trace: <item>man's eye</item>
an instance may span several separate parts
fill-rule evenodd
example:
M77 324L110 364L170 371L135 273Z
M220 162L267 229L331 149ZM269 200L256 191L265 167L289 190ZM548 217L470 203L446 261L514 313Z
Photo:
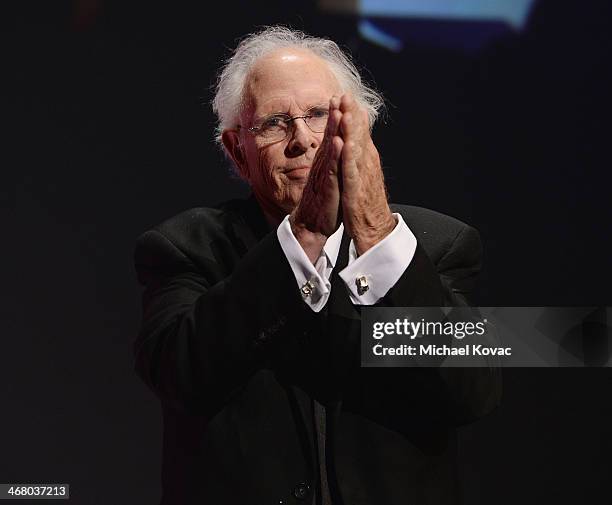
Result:
M308 116L315 118L323 118L328 116L329 112L327 109L314 109L310 111L309 112Z
M274 116L267 118L262 124L262 129L279 128L286 126L286 118L285 118L281 116Z

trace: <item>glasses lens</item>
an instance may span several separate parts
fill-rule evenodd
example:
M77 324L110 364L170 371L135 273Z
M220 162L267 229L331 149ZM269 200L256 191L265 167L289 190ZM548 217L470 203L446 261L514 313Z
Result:
M275 115L265 119L259 127L259 132L261 136L269 140L284 139L287 134L289 126L288 127L287 117Z
M320 133L324 132L326 127L329 114L329 111L326 109L315 109L310 111L308 115L305 119L307 124L312 131L316 133Z

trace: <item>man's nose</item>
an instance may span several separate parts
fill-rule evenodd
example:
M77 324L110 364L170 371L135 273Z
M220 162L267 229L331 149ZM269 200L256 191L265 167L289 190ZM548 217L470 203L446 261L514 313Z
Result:
M286 150L288 157L301 155L306 152L310 148L318 148L320 142L318 136L312 132L305 122L303 118L297 118L292 123L292 128Z

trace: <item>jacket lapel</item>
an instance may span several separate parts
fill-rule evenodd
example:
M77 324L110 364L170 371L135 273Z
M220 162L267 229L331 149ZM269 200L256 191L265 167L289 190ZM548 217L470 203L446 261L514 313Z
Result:
M226 232L231 239L234 246L239 256L241 257L265 237L272 229L267 222L263 213L255 197L252 193L247 199L239 199L228 202L222 207L223 211L227 212L228 218L224 227Z

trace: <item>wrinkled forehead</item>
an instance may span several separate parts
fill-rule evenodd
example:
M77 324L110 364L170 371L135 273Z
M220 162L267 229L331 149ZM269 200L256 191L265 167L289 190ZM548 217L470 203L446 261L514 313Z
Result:
M254 65L247 77L245 88L243 112L256 116L280 112L295 114L317 105L327 104L333 95L342 93L341 87L334 73L327 62L310 51L297 48L285 48L271 53L259 59Z

